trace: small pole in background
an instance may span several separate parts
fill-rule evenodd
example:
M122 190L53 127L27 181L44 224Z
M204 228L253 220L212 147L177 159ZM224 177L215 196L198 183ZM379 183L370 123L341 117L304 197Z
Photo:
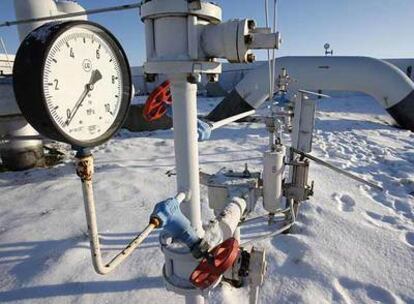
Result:
M331 49L331 45L328 43L327 42L324 46L325 52L325 56L331 55L332 56L334 55L334 51L335 50Z
M328 55L332 56L334 55L334 51L335 50L331 49L331 45L328 43L327 42L324 46L325 52L325 56L330 56ZM322 90L318 90L318 93L321 94L323 93ZM318 99L320 99L323 97L319 96L318 95Z

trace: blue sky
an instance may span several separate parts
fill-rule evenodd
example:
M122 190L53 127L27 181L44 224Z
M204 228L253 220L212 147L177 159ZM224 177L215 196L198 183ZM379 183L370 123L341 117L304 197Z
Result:
M414 0L279 0L279 28L283 34L284 43L277 56L296 55L322 55L324 42L329 42L335 51L335 55L360 55L381 58L414 58ZM145 48L143 32L143 25L139 19L137 10L90 16L90 20L100 23L110 29L119 39L127 52L131 65L141 65L145 59ZM264 0L223 0L217 1L223 8L224 19L249 17L256 19L259 25L264 25ZM5 41L10 53L14 53L18 47L17 31L15 27L9 28L0 28L0 35ZM78 0L87 9L136 2L132 0ZM12 0L0 0L0 22L15 19ZM260 53L258 58L264 58L264 53Z

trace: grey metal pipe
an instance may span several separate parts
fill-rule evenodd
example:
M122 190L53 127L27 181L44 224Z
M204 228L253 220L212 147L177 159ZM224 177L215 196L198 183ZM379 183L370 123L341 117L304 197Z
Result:
M276 76L281 74L282 68L286 68L291 78L295 81L294 86L301 89L316 90L321 89L325 90L356 91L365 93L372 96L382 105L401 127L414 131L414 83L403 72L393 65L385 61L367 57L331 57L286 57L278 58L276 62ZM264 64L248 73L230 94L206 117L212 121L218 120L257 108L266 100L269 94L267 82L268 76L268 67Z

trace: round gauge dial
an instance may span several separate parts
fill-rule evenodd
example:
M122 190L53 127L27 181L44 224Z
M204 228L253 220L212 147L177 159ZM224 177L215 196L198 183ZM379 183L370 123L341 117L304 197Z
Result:
M80 147L89 147L101 144L110 138L121 126L126 116L130 103L132 90L130 70L125 54L117 40L104 28L94 23L83 21L74 21L62 23L45 25L32 32L23 42L16 56L14 67L14 88L17 101L26 119L42 134L53 139L65 142Z

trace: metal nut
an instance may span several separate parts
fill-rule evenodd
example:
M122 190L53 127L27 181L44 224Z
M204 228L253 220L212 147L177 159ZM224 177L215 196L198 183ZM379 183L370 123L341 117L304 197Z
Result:
M253 20L248 20L247 25L248 25L248 29L251 31L254 31L256 28L256 22Z
M247 35L245 35L244 38L245 44L250 45L253 41L253 35L249 34Z
M251 54L248 54L246 58L248 63L252 63L256 60L256 56L254 54L250 53Z

